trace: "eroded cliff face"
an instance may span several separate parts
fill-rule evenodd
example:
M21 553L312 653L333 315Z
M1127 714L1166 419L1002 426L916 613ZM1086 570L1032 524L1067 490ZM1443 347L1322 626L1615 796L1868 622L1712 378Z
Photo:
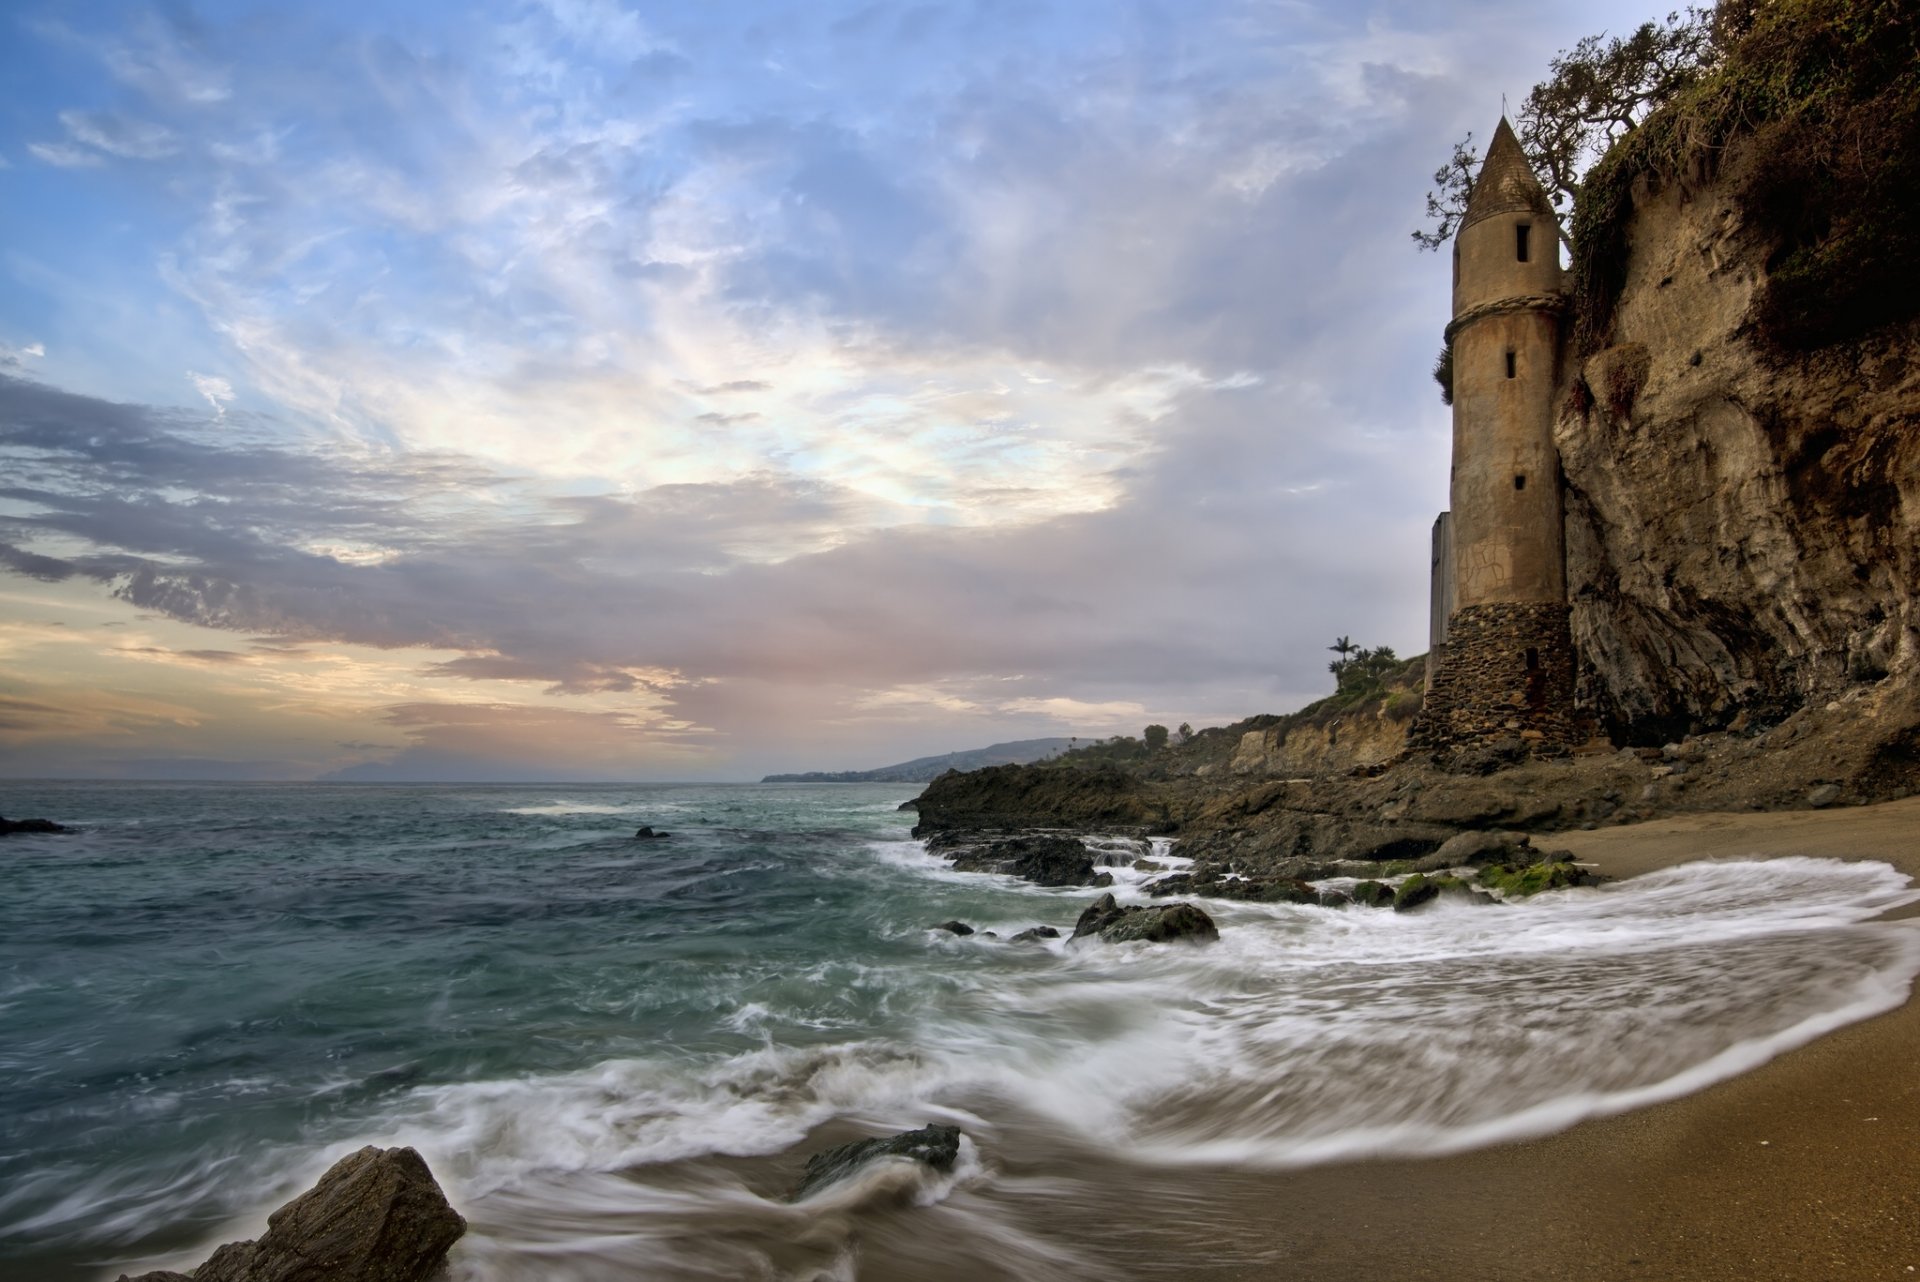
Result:
M1556 435L1567 487L1567 549L1574 635L1582 660L1582 699L1618 742L1657 743L1702 730L1773 720L1866 683L1912 683L1920 657L1920 328L1903 326L1852 346L1787 358L1761 351L1748 319L1775 246L1748 223L1736 201L1742 157L1735 154L1712 184L1636 192L1627 274L1607 348L1563 368Z
M1331 774L1387 762L1405 751L1411 708L1397 709L1391 713L1384 707L1369 707L1325 721L1247 731L1242 737L1228 768L1235 775L1280 776Z

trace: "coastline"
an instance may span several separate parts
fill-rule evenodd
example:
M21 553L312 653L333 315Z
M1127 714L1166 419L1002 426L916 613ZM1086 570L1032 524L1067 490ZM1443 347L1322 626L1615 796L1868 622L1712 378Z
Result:
M1413 1278L1469 1282L1658 1279L1671 1281L1769 1278L1815 1282L1920 1276L1920 1006L1911 995L1898 1009L1824 1035L1755 1069L1691 1095L1622 1114L1587 1121L1553 1136L1445 1157L1353 1163L1281 1174L1227 1175L1206 1220L1214 1241L1231 1236L1242 1264L1210 1266L1193 1258L1150 1274L1216 1282L1301 1275L1325 1282ZM1624 878L1703 858L1800 855L1883 860L1920 882L1920 797L1869 806L1813 811L1692 814L1588 832L1558 832L1542 838L1610 877ZM1920 917L1920 904L1888 916Z

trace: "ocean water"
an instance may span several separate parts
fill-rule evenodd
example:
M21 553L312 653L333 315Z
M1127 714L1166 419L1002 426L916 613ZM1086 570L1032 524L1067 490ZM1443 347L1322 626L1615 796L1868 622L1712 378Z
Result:
M1093 894L951 871L909 838L911 786L237 786L53 783L0 788L0 814L48 816L83 827L76 836L0 838L0 1274L65 1282L198 1261L214 1243L260 1232L266 1213L362 1143L417 1146L472 1226L452 1257L457 1280L1110 1278L1154 1275L1156 1229L1129 1207L1198 1209L1209 1173L1484 1146L1690 1091L1904 999L1920 964L1916 926L1870 919L1918 896L1886 865L1797 858L1692 864L1612 887L1558 892L1507 907L1440 906L1421 914L1203 902L1223 928L1211 946L1009 945L928 931L953 916L999 932L1070 923ZM968 1138L952 1175L883 1166L798 1204L786 1199L810 1151L933 1121L957 1123ZM631 841L641 823L674 833L666 842ZM1139 898L1138 875L1122 869L1121 898Z

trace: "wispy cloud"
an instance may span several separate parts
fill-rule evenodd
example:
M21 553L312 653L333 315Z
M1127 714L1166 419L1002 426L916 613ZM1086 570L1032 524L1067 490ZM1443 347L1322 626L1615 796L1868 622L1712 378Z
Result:
M159 124L110 112L86 112L69 110L61 112L59 118L72 141L110 155L127 159L152 160L171 156L180 150L180 143L173 131Z

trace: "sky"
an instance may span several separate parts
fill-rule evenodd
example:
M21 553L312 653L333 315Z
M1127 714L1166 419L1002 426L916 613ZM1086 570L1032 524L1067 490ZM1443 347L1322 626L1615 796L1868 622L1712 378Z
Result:
M1022 737L1108 735L1290 710L1330 691L1328 642L1425 649L1429 525L1446 503L1449 420L1429 375L1448 310L1448 261L1412 247L1432 173L1458 137L1490 127L1575 39L1652 17L1642 5L1438 0L957 0L953 3L551 0L533 3L131 4L12 0L0 14L0 777L448 780L732 780L780 770L859 768Z

